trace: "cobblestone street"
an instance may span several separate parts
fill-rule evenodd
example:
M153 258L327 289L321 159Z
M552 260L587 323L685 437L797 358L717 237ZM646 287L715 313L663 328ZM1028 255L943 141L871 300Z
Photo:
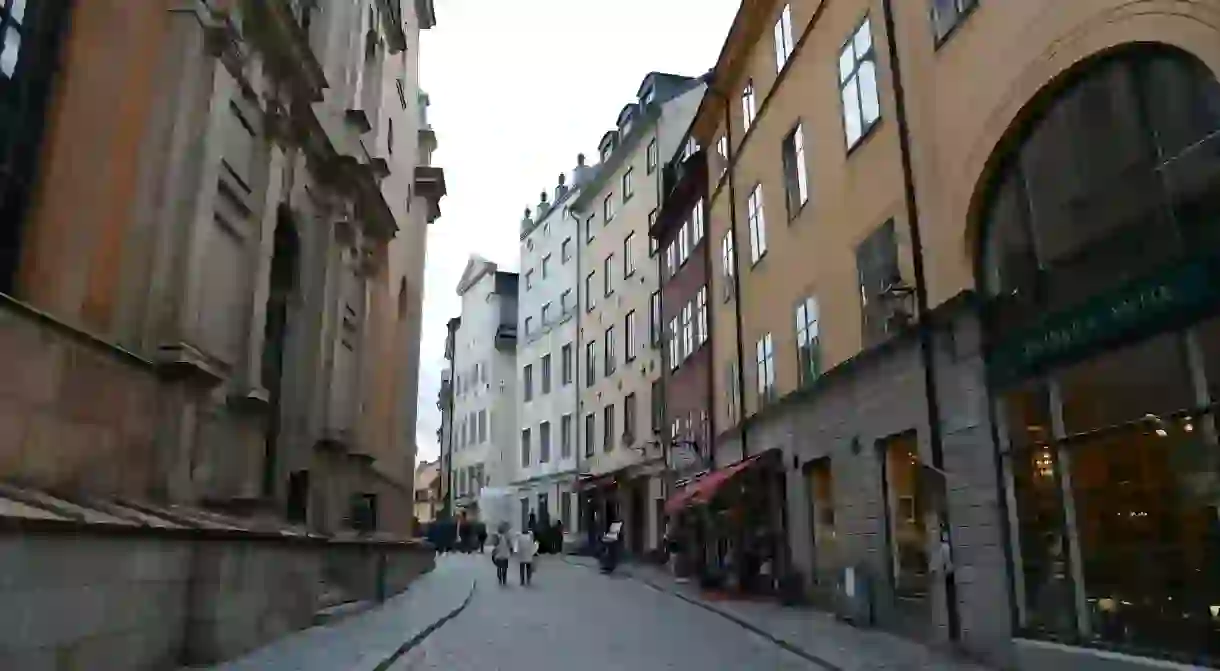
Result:
M822 669L729 621L623 575L605 576L587 568L570 565L555 557L542 557L532 586L523 588L517 584L514 566L509 587L498 587L490 559L477 556L443 560L477 574L478 586L473 600L461 614L431 635L391 667L395 671L451 670L458 671L581 669L587 671L628 669L721 670L807 670Z

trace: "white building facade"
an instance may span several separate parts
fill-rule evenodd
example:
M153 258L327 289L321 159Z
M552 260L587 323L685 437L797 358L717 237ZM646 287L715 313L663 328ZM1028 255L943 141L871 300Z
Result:
M659 385L663 363L660 348L660 298L657 259L649 242L649 230L661 205L661 157L672 157L680 147L706 88L702 79L652 72L642 82L635 99L621 109L615 128L604 135L599 145L600 165L569 207L580 222L579 330L577 340L578 414L577 439L581 480L581 527L592 537L605 528L608 521L622 521L628 551L639 556L659 548L662 536L666 456L659 440L663 418Z
M561 521L567 534L575 533L578 516L575 489L578 470L575 427L578 389L576 385L577 281L579 275L578 226L567 207L592 172L580 155L570 185L562 173L552 195L544 191L534 209L527 209L521 225L519 305L517 365L518 421L513 484L518 501L516 523L524 527L532 511L540 522Z
M517 422L517 377L516 370L518 277L516 273L499 271L496 264L476 256L468 263L457 289L462 301L462 314L454 336L451 431L452 435L452 485L455 510L477 515L479 493L486 487L505 487L514 478L511 458L514 454Z

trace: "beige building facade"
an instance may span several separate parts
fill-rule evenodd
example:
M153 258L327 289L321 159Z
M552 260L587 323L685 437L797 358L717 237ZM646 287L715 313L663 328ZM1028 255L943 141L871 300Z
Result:
M1187 455L1216 444L1214 433L1199 433L1217 399L1213 283L1215 175L1220 9L1214 2L1047 2L746 0L730 31L691 132L710 152L709 226L718 466L768 454L768 481L784 504L774 523L783 536L780 571L800 574L811 597L885 627L1023 668L1153 668L1165 662L1215 664L1216 639L1208 621L1215 573L1202 558L1214 552L1215 465L1189 462Z
M19 252L5 271L17 314L36 310L51 331L89 342L108 363L90 368L59 362L55 350L31 364L30 375L116 395L131 418L113 429L113 440L63 453L51 467L39 466L35 436L46 429L72 435L91 431L97 422L64 409L64 398L16 399L15 404L44 403L44 411L8 426L6 477L46 487L165 499L232 510L283 515L321 531L371 525L406 532L410 525L420 308L427 225L438 217L444 174L430 163L436 139L426 119L426 97L418 88L418 33L436 23L430 1L365 0L351 3L204 1L190 2L74 2L64 30L36 175L19 220ZM91 483L80 475L99 459L144 476ZM120 92L122 104L97 105Z
M660 205L662 161L677 151L702 96L703 84L699 79L653 72L643 80L636 99L621 110L614 129L606 133L599 144L599 166L568 209L579 222L578 311L580 318L576 349L576 381L578 386L577 439L578 469L585 479L582 528L592 535L605 529L606 520L623 520L628 550L641 554L658 547L662 529L664 450L654 434L663 415L653 406L662 400L654 384L660 379L662 362L659 336L659 288L657 260L648 233Z

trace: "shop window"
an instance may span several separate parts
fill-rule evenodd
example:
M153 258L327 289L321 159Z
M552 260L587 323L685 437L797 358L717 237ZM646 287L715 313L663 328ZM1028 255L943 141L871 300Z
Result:
M833 476L830 458L823 458L810 463L807 469L807 474L810 498L811 529L814 551L814 565L819 584L834 584L836 572L838 568L836 549L837 540L835 514Z
M896 592L919 597L927 593L929 582L928 532L919 487L920 465L917 434L911 432L885 440L883 446L889 517L892 572Z

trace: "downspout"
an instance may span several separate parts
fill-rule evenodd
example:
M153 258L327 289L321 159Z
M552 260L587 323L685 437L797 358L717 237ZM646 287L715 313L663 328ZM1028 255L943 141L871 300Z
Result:
M707 433L705 437L707 452L706 460L708 468L714 468L716 444L715 396L714 392L716 359L715 354L715 327L713 303L714 299L710 287L713 265L711 249L713 245L709 235L710 225L709 203L707 201L707 184L710 177L710 162L705 148L704 161L705 170L708 170L700 184L697 203L703 208L705 234L703 235L705 273L703 285L707 292L707 335L709 349L705 388L708 419Z
M905 91L901 74L901 60L898 50L892 0L882 0L887 46L891 60L891 70L903 181L904 196L912 248L917 317L916 328L922 362L932 463L933 468L944 474L943 438L939 419L940 415L930 311L928 302L921 231L911 155L910 131L906 108ZM945 572L944 584L950 640L957 641L961 638L961 627L955 573ZM947 496L944 509L939 511L944 528L940 533L948 534L944 540L952 547Z
M726 149L726 165L730 220L730 231L733 243L733 277L735 330L736 342L737 384L738 388L737 399L738 410L740 414L741 456L743 460L749 456L748 439L748 432L751 416L746 412L745 393L744 354L741 282L741 241L739 236L734 174L735 168L730 97L720 92L710 88L724 103L724 110Z
M458 392L456 381L456 361L458 349L457 336L457 330L453 330L452 334L453 350L450 360L450 393L448 401L449 428L447 441L448 459L446 478L447 482L447 492L446 513L451 517L455 514L454 505L454 490L453 486L454 474L454 455L453 451L455 420L455 412L456 396Z
M660 378L661 399L659 417L653 417L652 407L649 408L650 422L659 421L660 426L653 426L653 433L658 436L663 459L662 498L668 500L671 489L672 474L670 470L673 437L669 432L671 424L668 417L668 378L671 372L670 363L666 356L667 349L665 341L664 314L664 286L667 281L663 273L663 263L664 250L658 238L657 243L657 252L653 256L657 281L657 332L660 337L657 343L653 343L652 332L650 327L648 348L658 345L661 363ZM660 162L661 150L659 139L659 130L660 126L659 122L654 128L653 139L657 145L657 165L654 180L656 190L657 216L658 222L664 207L664 168ZM652 326L651 294L649 300L649 322ZM656 402L650 395L650 403Z
M580 354L583 349L581 319L583 312L583 301L584 297L581 261L584 247L587 243L582 231L581 221L574 209L568 209L568 215L576 223L576 233L574 237L576 270L575 305L576 336L574 341L572 379L575 404L574 415L574 444L576 467L576 478L574 485L580 484L581 464L583 458L584 443L581 438L584 424L584 415L581 403L581 388L582 380L580 364ZM577 491L578 514L578 527L588 524L589 520L584 519L586 506L582 504L586 494L582 489ZM585 535L592 533L590 529L584 528ZM577 183L577 188L583 187Z

